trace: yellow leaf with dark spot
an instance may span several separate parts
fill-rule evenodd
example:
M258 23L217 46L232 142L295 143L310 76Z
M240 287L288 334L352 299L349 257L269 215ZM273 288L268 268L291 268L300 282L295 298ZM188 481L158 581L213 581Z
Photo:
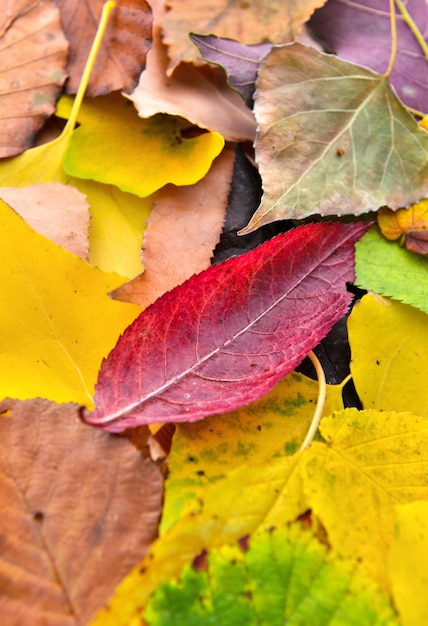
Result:
M348 330L352 356L351 363L351 373L359 396L365 408L374 408L380 410L411 411L419 415L428 416L428 395L420 391L425 389L428 378L428 315L408 305L376 295L368 294L361 299L353 309L348 321Z
M409 413L397 413L385 411L347 409L322 420L320 430L327 444L314 443L305 458L302 470L303 478L303 491L308 507L325 528L329 544L345 556L357 558L371 577L385 589L389 589L389 574L387 564L388 553L394 534L394 511L397 504L428 498L428 419Z

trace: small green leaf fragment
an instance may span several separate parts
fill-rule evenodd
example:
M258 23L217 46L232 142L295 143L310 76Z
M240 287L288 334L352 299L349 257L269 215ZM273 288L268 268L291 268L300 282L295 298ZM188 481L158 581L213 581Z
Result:
M286 623L295 626L365 626L398 625L398 621L386 595L359 571L355 561L340 559L316 540L310 532L303 530L297 524L289 528L281 528L251 536L248 551L244 552L236 545L226 545L209 553L207 570L195 572L191 566L186 566L178 582L170 581L159 586L150 599L144 614L144 620L150 626L190 625L209 626L216 624L223 626L281 626Z

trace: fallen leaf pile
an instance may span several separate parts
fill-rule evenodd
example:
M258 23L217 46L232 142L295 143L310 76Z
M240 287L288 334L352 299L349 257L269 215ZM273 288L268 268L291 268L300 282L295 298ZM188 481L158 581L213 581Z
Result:
M0 366L1 494L0 614L6 626L161 626L199 624L278 626L284 624L413 626L427 623L428 398L425 392L428 364L428 146L426 96L428 89L427 2L337 0L244 2L171 0L22 1L0 5L0 237L1 249Z

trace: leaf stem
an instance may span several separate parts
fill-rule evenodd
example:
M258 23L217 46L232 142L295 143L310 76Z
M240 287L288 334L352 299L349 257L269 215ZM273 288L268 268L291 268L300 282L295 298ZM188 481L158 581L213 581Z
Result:
M388 67L384 75L386 78L390 75L394 66L397 54L397 39L396 20L395 7L394 0L390 0L390 8L391 30L391 35L392 45L390 58Z
M410 15L402 1L403 0L395 0L398 8L404 20L412 32L419 45L427 58L428 58L428 45L419 29Z
M316 433L321 419L326 397L326 381L324 371L319 360L312 350L308 355L308 356L315 368L318 378L319 388L317 403L313 417L307 434L300 448L299 453L308 448L309 448Z
M104 3L101 17L96 34L91 47L80 82L67 123L63 131L62 135L66 135L74 130L82 101L84 97L92 70L106 29L109 17L116 4L114 0L110 0Z

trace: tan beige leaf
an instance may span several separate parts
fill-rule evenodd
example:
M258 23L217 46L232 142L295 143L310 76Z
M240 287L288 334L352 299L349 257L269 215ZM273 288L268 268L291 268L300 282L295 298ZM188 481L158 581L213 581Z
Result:
M1 604L1 622L8 626L82 626L92 619L96 611L104 606L118 583L145 554L156 535L162 500L162 479L159 469L152 461L125 438L114 437L86 426L78 420L76 404L58 405L39 399L26 402L5 401L0 404L0 493L1 497L0 528L2 547L0 555Z
M22 216L33 229L74 254L87 260L89 247L88 232L90 219L88 202L85 195L80 192L74 187L58 183L48 183L19 188L9 187L0 188L0 198L6 202L18 213Z
M56 100L66 77L65 69L67 58L68 43L63 34L58 10L53 0L47 0L42 3L32 1L11 3L3 1L0 5L0 23L4 33L0 41L0 157L15 156L33 145L35 135L46 119L54 112Z
M147 56L147 65L140 78L139 84L130 97L142 117L148 117L158 113L166 113L183 117L197 125L220 133L227 141L254 141L256 128L255 118L252 112L245 104L242 98L228 85L225 73L221 68L208 64L197 66L192 63L180 63L171 76L167 76L168 60L168 49L161 41L161 28L155 19L153 34L153 45Z
M38 0L3 0L0 4L0 37L2 37L13 21L20 17L38 4Z
M286 43L294 40L315 9L324 5L326 0L293 0L286 2L282 0L257 0L236 2L235 0L208 0L202 3L195 0L169 0L168 5L169 9L162 23L164 34L164 43L168 45L170 61L168 70L170 74L180 61L200 61L198 49L192 43L188 35L189 32L204 35L212 34L221 37L234 39L246 44L253 44L268 41L274 43Z
M209 173L196 185L179 188L169 184L159 192L144 235L142 259L145 271L131 281L113 291L112 296L119 300L135 303L146 307L167 291L180 284L192 275L205 269L210 265L211 256L221 234L233 170L234 151L226 149L214 162Z
M116 0L116 7L111 14L95 64L91 74L87 95L93 96L104 95L116 90L132 91L144 66L146 53L150 46L152 20L151 9L145 0ZM70 77L67 83L67 93L76 93L81 77L100 19L104 0L58 0L64 32L70 42L69 69Z

